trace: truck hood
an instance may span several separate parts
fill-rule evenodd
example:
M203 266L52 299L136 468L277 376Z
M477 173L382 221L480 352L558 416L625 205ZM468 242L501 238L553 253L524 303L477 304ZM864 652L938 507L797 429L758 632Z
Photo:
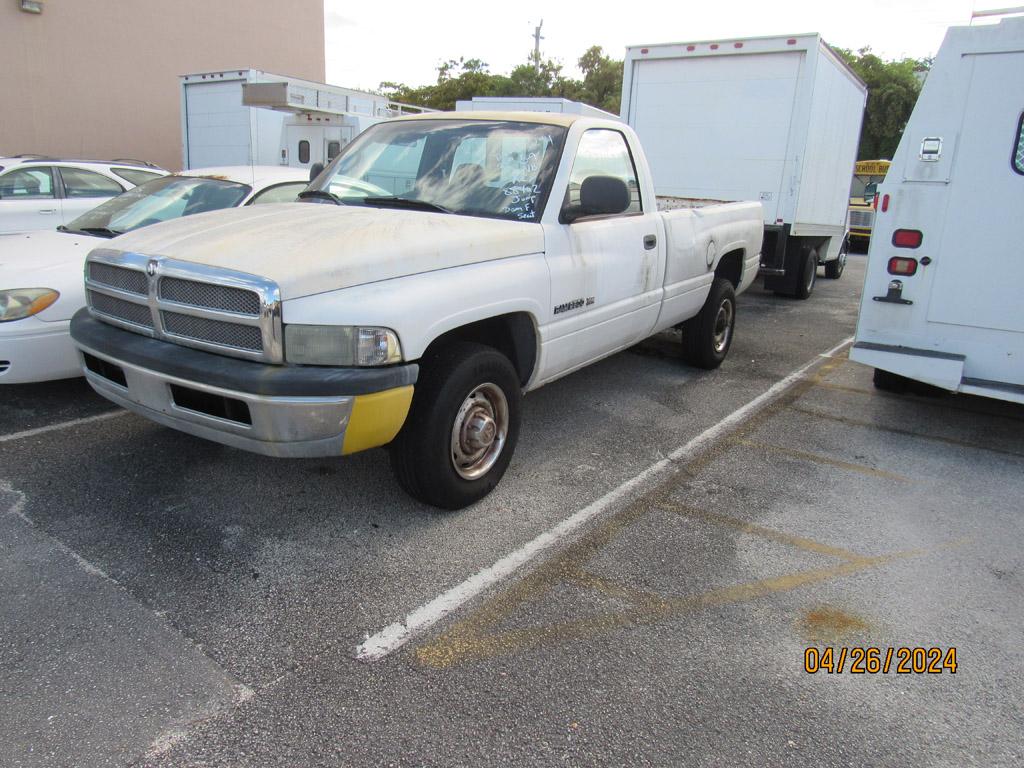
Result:
M245 272L276 281L285 300L387 279L543 251L544 241L542 226L536 224L439 213L358 206L300 203L286 203L251 206L202 214L154 225L117 237L111 248Z

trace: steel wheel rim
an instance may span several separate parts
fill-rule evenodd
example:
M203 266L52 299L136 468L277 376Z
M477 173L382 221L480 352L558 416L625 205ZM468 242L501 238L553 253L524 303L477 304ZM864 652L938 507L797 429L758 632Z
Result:
M816 279L817 269L817 261L816 258L810 262L809 266L811 267L808 271L808 279L805 286L808 292L810 292L814 285Z
M495 384L489 382L477 386L469 392L456 414L451 433L451 461L456 473L465 480L475 480L486 474L494 465L502 453L508 435L509 413L507 398L501 388Z
M721 304L715 319L714 332L714 348L716 353L720 353L724 352L728 345L731 334L733 315L734 314L732 302L728 300L724 300Z

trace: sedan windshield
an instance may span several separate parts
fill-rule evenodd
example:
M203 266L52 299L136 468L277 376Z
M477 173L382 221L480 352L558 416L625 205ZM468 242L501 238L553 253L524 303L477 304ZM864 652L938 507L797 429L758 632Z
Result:
M246 185L214 178L169 175L146 182L90 210L67 225L66 230L110 237L151 224L204 212L237 206L245 199L251 188Z
M540 221L565 136L564 127L514 121L423 119L388 122L375 125L356 138L303 195L307 199L384 207L396 207L526 221Z

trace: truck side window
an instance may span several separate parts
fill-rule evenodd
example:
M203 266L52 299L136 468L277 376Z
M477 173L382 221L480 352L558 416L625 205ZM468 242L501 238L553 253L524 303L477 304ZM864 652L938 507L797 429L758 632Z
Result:
M1023 112L1018 122L1016 140L1012 161L1012 166L1014 171L1019 174L1024 175L1024 114Z
M630 192L630 206L620 215L626 215L640 213L642 208L635 166L624 137L620 132L608 129L592 129L584 133L579 145L570 176L567 196L569 205L578 205L580 201L580 186L588 176L613 176L625 182Z
M298 145L298 156L299 162L305 164L309 162L310 158L310 142L306 140L301 140Z

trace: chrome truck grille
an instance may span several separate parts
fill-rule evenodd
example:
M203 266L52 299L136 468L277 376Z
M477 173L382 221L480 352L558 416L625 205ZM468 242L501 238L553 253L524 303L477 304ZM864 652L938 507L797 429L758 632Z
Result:
M849 226L861 228L871 228L873 223L873 211L869 210L849 210Z
M156 257L98 248L89 254L86 264L86 294L90 312L100 320L147 336L226 355L277 363L283 361L280 293L275 283L253 275Z

